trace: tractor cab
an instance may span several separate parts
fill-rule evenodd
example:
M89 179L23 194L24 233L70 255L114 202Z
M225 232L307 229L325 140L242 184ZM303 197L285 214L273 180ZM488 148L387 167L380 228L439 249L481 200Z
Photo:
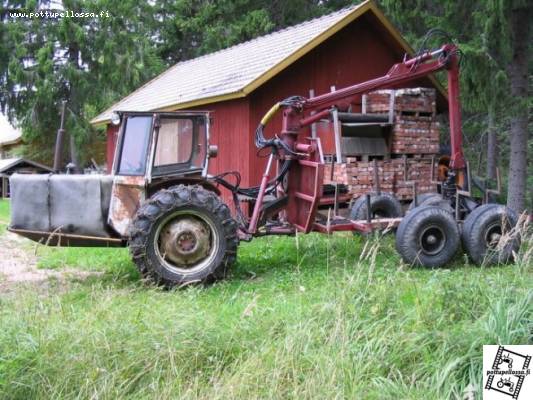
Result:
M113 122L120 125L119 133L114 160L113 171L114 178L108 219L108 223L122 236L127 236L130 223L142 201L155 191L179 183L205 182L209 158L216 156L216 146L209 146L209 112L181 111L179 112L120 112L113 115Z
M162 178L177 175L205 175L207 171L208 157L209 116L208 112L197 112L186 111L182 112L164 112L160 113L144 112L124 112L118 113L113 117L113 121L120 124L120 132L118 140L112 174L120 176L143 176L148 182Z

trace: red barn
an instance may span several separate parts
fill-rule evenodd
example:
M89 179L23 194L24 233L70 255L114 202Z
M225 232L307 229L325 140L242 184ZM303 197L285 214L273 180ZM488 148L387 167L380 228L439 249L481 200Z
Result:
M316 95L383 75L396 62L401 61L405 54L413 51L372 0L360 4L210 54L176 64L112 106L92 120L93 125L107 124L107 160L109 169L112 163L118 129L109 123L113 110L142 111L193 109L208 110L214 112L210 143L219 145L219 156L210 162L210 175L232 170L240 171L242 177L242 186L258 185L265 160L257 157L253 133L262 116L275 103L291 95L309 96L312 91ZM445 93L434 78L414 82L412 86L436 87L438 92L438 104L445 108ZM267 135L273 135L281 126L280 116L268 125ZM353 112L360 112L361 102L359 98L352 106ZM332 149L325 148L325 153L334 153Z

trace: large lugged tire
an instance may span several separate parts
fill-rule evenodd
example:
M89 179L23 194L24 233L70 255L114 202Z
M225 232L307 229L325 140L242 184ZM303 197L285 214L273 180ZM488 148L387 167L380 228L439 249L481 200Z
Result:
M458 226L452 215L441 207L428 205L415 208L403 218L396 233L396 249L406 263L417 266L423 266L431 268L441 267L448 263L456 254L460 244L459 231Z
M401 217L402 213L401 203L392 195L387 193L383 193L381 194L372 194L370 198L370 205L372 218L394 218ZM350 213L350 220L367 220L367 209L366 196L364 195L358 198L353 204Z
M407 212L408 213L414 209L414 208L426 205L435 205L440 207L451 213L454 211L449 202L443 199L442 195L438 193L424 193L417 196L416 206L414 199L409 206Z
M518 219L516 213L512 210L502 205L494 204L486 204L478 207L468 215L463 225L462 240L463 245L466 250L468 255L473 262L479 265L504 264L513 261L513 254L519 250L520 244L519 232L511 232L516 225ZM499 242L503 238L504 242Z
M140 207L133 221L129 244L130 252L136 265L144 278L166 287L197 282L208 282L225 277L229 266L235 261L238 243L237 224L232 218L229 209L217 195L199 186L180 185L158 191Z

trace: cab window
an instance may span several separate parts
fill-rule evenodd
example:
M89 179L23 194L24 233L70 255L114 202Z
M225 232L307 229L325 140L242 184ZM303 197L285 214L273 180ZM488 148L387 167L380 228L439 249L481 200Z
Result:
M157 134L157 140L154 157L153 170L154 175L170 174L175 172L194 171L203 168L206 155L206 138L205 119L196 117L187 118L183 117L178 118L174 117L161 117Z
M154 166L158 166L188 163L192 155L193 139L193 121L190 119L179 119L161 118L154 162Z
M128 116L122 140L122 146L118 166L117 173L121 175L144 175L146 168L147 152L148 148L152 123L152 116Z

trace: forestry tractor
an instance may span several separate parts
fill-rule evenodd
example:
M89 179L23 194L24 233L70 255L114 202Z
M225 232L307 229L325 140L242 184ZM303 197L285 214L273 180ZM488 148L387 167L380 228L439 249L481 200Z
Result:
M59 174L41 175L15 175L11 178L12 212L10 231L47 245L70 246L128 246L134 261L143 277L167 287L210 281L224 277L236 258L239 242L266 235L293 235L297 233L348 231L366 233L387 227L396 229L396 248L405 263L433 268L446 265L462 246L474 263L502 263L511 261L520 244L518 238L502 241L517 222L517 216L505 206L488 203L486 195L479 198L472 196L470 172L463 154L459 92L459 70L460 50L453 44L446 44L436 50L421 52L394 65L384 76L312 98L292 96L274 105L263 118L255 132L255 145L270 154L259 187L240 188L240 173L233 171L215 176L208 175L209 160L217 155L217 147L210 143L210 112L189 111L169 112L119 112L114 117L121 126L111 175L86 175ZM382 205L391 201L391 194L370 193L356 200L351 207L358 210L347 218L330 211L327 215L318 211L318 207L331 206L334 211L342 196L340 186L327 187L323 184L324 158L320 139L308 137L304 128L322 119L328 119L340 104L373 90L396 88L441 70L447 73L450 134L450 151L445 180L440 183L439 193L415 197L414 204L404 217ZM265 138L264 127L276 112L281 112L283 122L279 133L272 138ZM232 193L234 214L221 198L221 187ZM243 198L250 206L250 213L243 212Z

